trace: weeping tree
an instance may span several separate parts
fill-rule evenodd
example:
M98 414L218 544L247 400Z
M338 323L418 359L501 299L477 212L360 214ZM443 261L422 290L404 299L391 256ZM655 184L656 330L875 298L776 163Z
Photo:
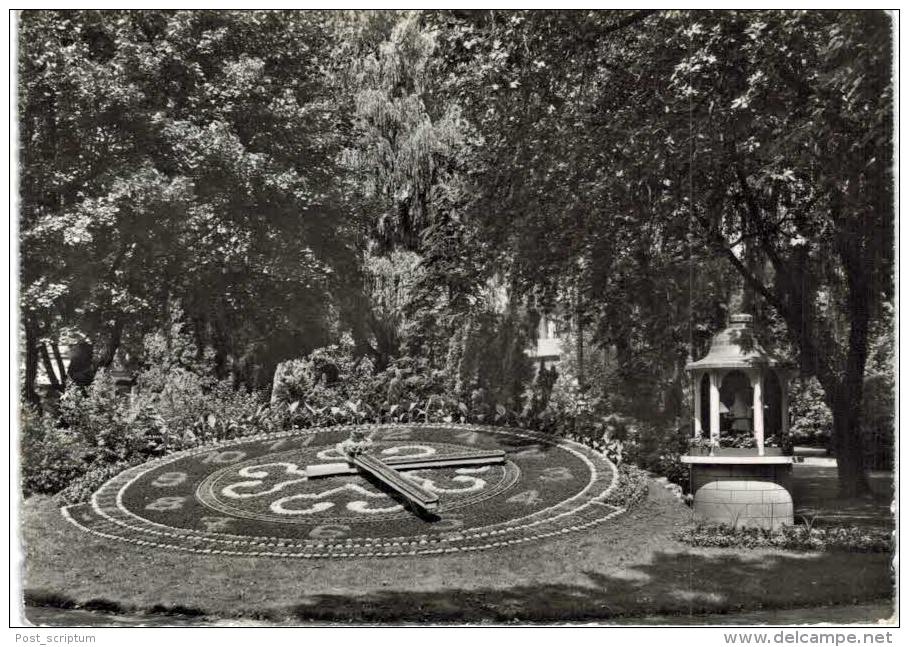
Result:
M439 67L438 31L426 22L426 15L415 12L357 12L338 21L338 59L345 62L338 75L347 99L351 117L348 146L341 160L351 173L352 189L371 218L364 234L370 241L370 255L377 257L403 252L417 253L406 302L398 304L399 312L421 329L422 339L411 338L408 351L422 353L437 361L445 360L449 375L458 375L465 341L479 312L488 306L483 296L490 269L482 260L486 246L462 216L471 198L472 153L476 144L471 126L464 120ZM388 313L378 318L376 309L365 318L375 324L372 331L377 343L388 326Z

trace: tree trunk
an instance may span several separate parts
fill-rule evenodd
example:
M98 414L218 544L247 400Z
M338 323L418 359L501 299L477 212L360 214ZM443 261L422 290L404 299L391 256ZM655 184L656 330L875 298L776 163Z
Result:
M870 492L868 480L863 458L863 447L860 423L861 419L862 392L842 386L837 391L831 403L833 418L833 429L832 438L834 451L837 460L840 497L849 498L864 495Z
M120 346L124 324L122 320L118 318L112 326L108 343L103 347L102 352L95 355L95 360L92 368L96 371L101 368L108 368L113 361Z
M579 291L576 286L574 291L575 303L575 344L577 375L579 386L583 389L586 385L584 344L582 320L582 311L580 299Z
M45 342L38 343L38 352L52 388L58 391L62 391L63 387L58 379L53 366Z
M849 292L847 301L850 319L850 327L843 379L827 392L832 394L830 405L833 413L833 437L838 465L838 473L841 496L850 497L868 494L870 490L864 462L864 446L862 432L864 380L868 349L868 341L871 305L870 290L867 279L868 274L864 266L867 261L854 247L854 239L843 242L841 254L849 281Z
M39 360L38 349L38 338L35 326L32 322L25 321L26 343L25 381L24 388L26 400L35 405L40 404L40 397L35 388L37 376L37 369Z
M51 347L60 377L60 380L65 390L66 382L66 372L58 342L52 342Z

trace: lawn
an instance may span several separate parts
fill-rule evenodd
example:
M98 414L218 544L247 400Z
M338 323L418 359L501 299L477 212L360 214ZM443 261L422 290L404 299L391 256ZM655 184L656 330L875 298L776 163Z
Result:
M651 485L648 500L616 522L556 540L464 555L428 556L417 559L289 560L168 553L97 539L65 522L51 498L33 497L25 502L22 513L26 571L24 586L29 604L83 607L129 613L164 612L202 615L212 618L265 619L276 622L509 622L608 621L631 617L670 616L881 602L891 599L890 554L800 553L762 550L692 549L672 539L672 531L691 520L689 510L658 484Z

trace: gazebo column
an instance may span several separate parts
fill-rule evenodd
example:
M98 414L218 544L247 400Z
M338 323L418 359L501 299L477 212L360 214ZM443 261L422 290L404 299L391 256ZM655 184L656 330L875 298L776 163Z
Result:
M751 384L753 392L753 427L759 457L764 455L764 431L763 408L762 379L762 372L756 370L750 372Z
M718 444L720 429L720 375L714 371L709 372L710 391L709 406L710 434L710 438L713 443Z
M702 418L701 395L701 390L702 376L696 372L693 375L694 386L693 427L693 434L695 438L700 438L703 434L701 419Z

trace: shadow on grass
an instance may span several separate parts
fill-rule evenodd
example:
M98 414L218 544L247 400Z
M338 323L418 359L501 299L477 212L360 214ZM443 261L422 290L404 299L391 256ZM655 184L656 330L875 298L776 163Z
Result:
M880 472L873 473L868 480L872 492L863 497L846 499L839 496L836 467L806 465L796 465L793 470L793 498L796 505L795 515L798 522L803 518L817 526L855 525L861 527L894 527L895 519L889 508L894 497L894 482L892 473Z
M893 595L886 555L873 562L873 569L866 560L853 569L845 566L843 554L769 555L764 558L691 554L656 553L653 563L604 574L585 570L586 585L556 584L532 585L501 589L376 592L360 596L316 595L288 609L289 615L297 621L353 623L534 623L604 621L631 616L719 614L766 608L784 609L806 606L852 604L873 599L888 599Z

